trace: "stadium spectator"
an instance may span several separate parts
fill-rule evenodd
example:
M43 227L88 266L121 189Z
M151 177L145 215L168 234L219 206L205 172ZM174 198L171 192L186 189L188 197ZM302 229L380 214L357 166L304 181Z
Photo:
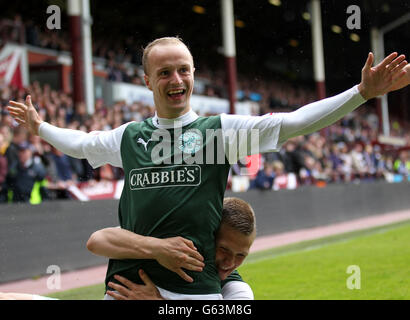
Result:
M272 189L276 191L282 189L295 189L297 186L297 181L296 176L293 172L289 173L286 173L284 167L283 163L279 161L274 161L272 165L275 176L275 178L273 184Z
M3 43L12 42L24 44L25 42L25 27L20 14L16 14L13 19L0 19L0 36Z
M301 154L300 150L297 149L297 143L293 140L289 140L285 145L283 149L281 149L279 153L281 157L281 160L284 166L284 170L285 172L294 174L299 181L300 179L299 174L301 169L304 167L303 158L302 154Z
M41 191L39 186L38 190L33 190L36 182L42 182L46 175L46 171L39 158L33 158L33 147L26 142L22 142L18 147L18 159L17 172L14 183L11 187L11 191L13 192L13 202L29 202L32 196L32 192L35 191L39 193L36 196L37 197L41 196L40 193Z
M275 175L273 169L273 167L271 163L265 161L263 169L258 171L256 178L251 182L250 188L254 188L262 190L268 190L272 189L274 178L275 180Z
M21 145L27 143L27 138L28 134L26 129L20 126L15 128L14 127L14 131L11 143L9 144L5 153L7 160L8 165L8 169L5 188L1 192L2 194L1 199L9 199L9 191L13 191L17 182L18 177L19 161L19 149Z
M29 44L33 46L37 46L37 47L41 46L40 39L40 30L38 26L31 20L26 20L25 27L25 35L27 44Z
M401 175L405 178L407 178L409 176L410 172L410 160L408 156L408 151L406 150L402 150L399 154L399 158L395 160L394 165L394 169L396 173Z
M84 102L80 102L82 103L78 103L75 108L75 112L71 118L71 122L79 122L77 123L85 124L90 117L87 113L87 111L86 106ZM53 105L53 110L55 110L55 108Z
M3 143L0 147L0 154L5 154L8 147L12 139L12 132L11 128L3 125L0 125L0 132L3 136Z
M376 173L375 175L377 179L384 179L385 177L385 172L389 171L385 164L385 156L382 152L380 145L375 144L373 148L374 160L376 164Z
M378 160L377 155L374 150L373 146L369 143L368 142L365 146L363 153L364 160L365 164L365 166L367 169L367 176L368 180L373 180L377 178L377 174Z
M341 182L343 161L341 155L339 144L333 143L331 147L331 151L328 159L330 164L331 172L331 180L334 182Z
M2 110L1 115L1 126L9 128L10 133L8 134L4 132L2 133L5 134L7 135L5 136L12 136L11 131L14 127L14 122L12 118L8 112L6 111L8 110Z
M53 190L55 193L54 197L61 199L71 198L69 193L67 189L72 185L74 185L77 181L76 177L73 172L72 163L71 165L70 157L64 154L60 151L56 149L52 146L50 146L50 152L46 153L49 160L49 164L47 177L49 178L49 183L48 188Z
M313 157L305 154L304 159L304 167L299 171L300 183L304 185L315 185L316 181L317 178L321 169L318 170L317 164L320 167L320 163L315 161Z
M341 143L340 146L341 150L341 154L340 157L343 163L341 170L342 172L343 178L345 182L349 182L352 180L353 170L353 161L351 153L349 151L348 147L346 143Z
M351 152L352 165L353 173L355 179L362 179L364 178L367 171L366 163L364 157L363 151L363 147L361 143L356 143L354 146L353 150Z

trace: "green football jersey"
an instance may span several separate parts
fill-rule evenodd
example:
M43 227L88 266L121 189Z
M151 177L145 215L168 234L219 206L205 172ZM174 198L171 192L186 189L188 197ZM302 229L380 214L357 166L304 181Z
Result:
M146 259L132 260L122 260L110 259L106 277L106 285L110 281L115 281L113 275L119 274L136 283L142 283L137 271L142 268L157 286L173 292L185 294L203 294L220 293L221 286L214 260L215 256L215 235L220 223L225 189L230 166L224 155L223 141L220 136L208 134L207 129L221 130L220 115L210 117L200 117L184 127L169 129L158 129L150 118L142 122L129 124L123 134L121 145L121 155L124 171L124 186L119 207L119 220L122 228L141 235L162 238L181 236L192 241L204 259L205 266L202 272L185 271L194 279L193 283L188 283L177 274L163 267L155 260ZM220 162L221 152L223 157ZM211 156L214 160L210 161Z

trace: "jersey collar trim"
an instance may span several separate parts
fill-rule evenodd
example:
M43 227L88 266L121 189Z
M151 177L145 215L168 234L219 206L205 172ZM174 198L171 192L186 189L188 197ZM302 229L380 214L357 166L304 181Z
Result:
M179 123L178 128L182 123L182 126L185 126L195 121L199 116L192 110L190 110L190 111L183 115L177 118L173 119L160 118L158 117L156 111L154 117L152 118L152 122L155 127L162 129L171 129L175 127L174 125L176 121L177 122Z

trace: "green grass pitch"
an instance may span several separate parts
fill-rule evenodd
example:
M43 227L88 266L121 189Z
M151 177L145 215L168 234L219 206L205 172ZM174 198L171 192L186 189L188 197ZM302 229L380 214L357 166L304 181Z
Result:
M240 275L252 286L256 299L263 300L292 300L296 299L305 300L316 299L325 300L329 299L336 300L352 299L366 300L389 299L410 299L410 221L311 241L295 244L251 254L244 265L239 268ZM61 299L102 299L104 290L103 284L56 293L49 296ZM357 268L354 273L346 273L350 265L358 266L360 270L360 280L358 276ZM360 289L348 289L348 283L358 285L360 282Z

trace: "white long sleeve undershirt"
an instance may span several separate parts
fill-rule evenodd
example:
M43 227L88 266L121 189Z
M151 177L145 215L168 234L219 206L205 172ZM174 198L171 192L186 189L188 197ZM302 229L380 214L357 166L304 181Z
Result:
M120 150L122 135L126 128L131 122L124 124L117 128L107 131L95 131L87 133L77 130L59 128L45 122L43 122L39 128L39 133L40 137L64 153L72 157L82 159L87 159L92 167L95 168L108 163L116 167L122 167L122 162Z
M360 94L356 85L350 89L339 94L304 106L295 111L288 113L273 113L260 116L249 116L221 114L222 128L229 138L225 140L225 150L228 150L232 144L237 145L238 154L237 159L229 157L230 163L234 163L247 155L278 151L283 143L288 139L296 136L309 134L330 125L349 113L365 102L365 100ZM247 139L242 139L239 142L234 139L238 136L234 133L244 129L248 130L248 135ZM252 140L251 135L251 130L257 130L259 136L258 147L248 142ZM232 156L231 152L228 156Z
M262 116L249 116L221 114L222 131L227 132L236 132L241 129L247 131L258 130L259 140L258 153L270 152L279 150L281 145L288 139L300 135L305 135L321 129L335 122L365 102L365 100L360 94L356 85L354 87L338 95L309 104L289 113L275 113ZM87 133L75 130L58 128L43 121L39 128L39 136L66 154L76 158L86 158L94 168L107 163L122 168L122 162L120 150L122 135L129 123L112 130ZM238 154L238 158L252 154L249 150L247 154ZM192 121L197 118L195 112L189 111L194 114ZM229 143L229 139L225 140L225 149Z
M289 113L279 113L283 116L282 127L280 131L279 143L283 142L290 138L298 136L312 133L328 126L334 123L355 109L366 101L359 92L357 85L348 90L335 96L331 97L315 102L309 104L300 108L293 112Z

